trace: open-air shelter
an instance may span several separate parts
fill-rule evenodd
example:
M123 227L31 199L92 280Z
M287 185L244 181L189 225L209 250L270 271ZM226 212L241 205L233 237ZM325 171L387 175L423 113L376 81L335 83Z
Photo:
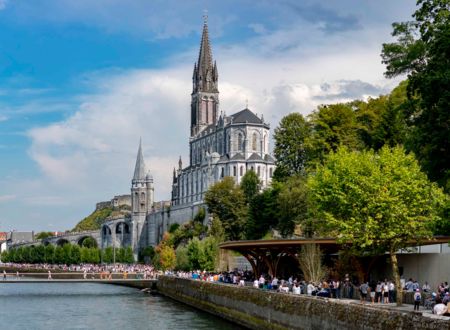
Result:
M351 243L342 244L337 242L336 238L301 238L299 239L285 239L263 240L253 240L231 241L222 243L218 246L222 249L234 251L239 253L247 259L251 266L254 273L257 278L266 270L272 276L277 276L279 271L280 261L284 259L292 260L296 260L301 247L306 244L315 244L319 246L324 255L336 255L350 245ZM438 236L431 239L418 242L411 242L411 246L441 244L450 242L450 236ZM370 264L367 271L370 272Z

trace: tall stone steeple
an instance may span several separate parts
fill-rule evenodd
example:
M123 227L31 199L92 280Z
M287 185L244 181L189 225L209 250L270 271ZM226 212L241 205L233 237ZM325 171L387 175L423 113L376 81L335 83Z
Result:
M133 178L133 182L144 181L146 172L145 174L146 169L145 168L145 164L142 152L142 142L140 139L137 157L136 161L134 174Z
M153 200L154 196L153 179L150 171L147 172L142 151L142 143L140 139L139 145L131 188L131 200L132 204L131 223L132 230L131 233L131 243L135 260L137 260L138 254L140 249L143 248L142 243L144 241L147 215L152 212Z
M191 137L195 136L203 130L207 126L216 123L219 110L218 72L216 63L212 60L212 53L209 38L207 18L205 15L204 19L203 30L200 46L198 61L194 64L193 77L193 91L191 95Z
M134 173L132 181L131 194L132 192L132 210L133 214L146 214L150 212L153 201L153 194L154 190L153 185L153 178L149 172L147 172L142 151L142 143L140 140L137 156Z

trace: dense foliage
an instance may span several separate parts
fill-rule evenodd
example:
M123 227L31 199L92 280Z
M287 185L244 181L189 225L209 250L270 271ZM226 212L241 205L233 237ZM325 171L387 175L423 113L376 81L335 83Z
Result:
M129 206L125 205L120 206L122 207L108 207L97 209L88 216L79 222L72 230L72 231L76 232L94 230L99 230L108 217L115 216L113 217L120 216L126 216L129 212Z
M64 244L63 246L43 245L20 247L16 249L11 249L2 253L1 258L2 262L27 263L43 263L68 264L90 263L94 264L119 262L120 263L134 263L132 248L130 247L113 249L111 246L103 250L93 247L81 247L75 244Z
M390 253L396 287L400 289L400 279L397 267L396 253L399 249L407 247L413 242L418 242L432 237L432 229L446 198L442 190L428 180L413 155L407 155L402 147L383 147L378 154L373 151L352 152L344 148L338 149L336 153L331 153L324 162L308 180L308 187L310 191L311 206L316 215L315 230L320 233L330 234L356 252L381 254L385 252Z
M450 187L450 114L449 110L450 98L450 2L446 0L420 0L416 3L420 6L413 15L414 21L394 23L392 35L396 38L396 42L383 44L382 57L386 67L385 76L392 77L408 73L408 100L414 101L414 106L408 114L411 119L411 133L410 147L415 153L431 180L436 181L448 191Z

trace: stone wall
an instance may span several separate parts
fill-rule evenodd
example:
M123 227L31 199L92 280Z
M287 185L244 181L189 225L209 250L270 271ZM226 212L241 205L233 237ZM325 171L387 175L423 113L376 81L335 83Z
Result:
M450 329L450 322L444 319L424 317L418 313L405 313L330 299L284 294L259 290L249 287L239 287L165 276L161 276L157 284L157 288L160 293L171 298L253 329L352 329L444 329Z

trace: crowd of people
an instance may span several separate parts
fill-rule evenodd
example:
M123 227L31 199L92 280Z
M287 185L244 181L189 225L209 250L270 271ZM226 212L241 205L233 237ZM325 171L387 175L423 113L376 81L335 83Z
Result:
M76 272L81 273L84 279L111 279L113 273L126 278L132 273L134 278L145 279L154 279L163 274L182 278L242 286L252 285L255 289L270 290L293 294L341 299L340 298L354 299L359 296L361 303L386 304L396 302L396 290L394 282L390 280L364 282L356 286L350 279L349 275L345 274L342 281L338 279L332 279L316 282L310 282L290 276L286 279L281 279L267 275L262 275L256 279L251 271L212 272L202 271L158 271L150 265L138 264L112 264L106 265L90 264L68 265L42 264L28 264L2 263L4 267L18 270L16 276L20 278L20 270L42 270L48 272L48 278L52 279L52 272ZM434 314L450 316L450 310L448 305L450 301L449 282L442 282L433 290L427 281L421 286L418 281L411 278L407 280L401 279L401 285L404 291L412 293L414 302L414 310L418 310L421 305L432 310ZM6 274L4 270L2 279L6 280Z

